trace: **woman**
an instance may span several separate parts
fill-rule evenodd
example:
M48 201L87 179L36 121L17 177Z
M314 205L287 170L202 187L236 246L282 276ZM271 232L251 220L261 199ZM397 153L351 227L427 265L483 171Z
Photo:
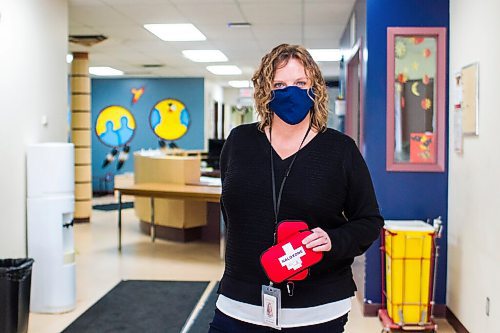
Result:
M383 224L367 167L353 140L332 129L327 129L328 101L325 83L318 66L302 46L283 44L276 47L264 57L253 78L255 103L260 120L257 124L242 125L232 130L222 150L221 159L222 194L221 203L227 234L225 270L219 286L216 312L208 332L269 332L279 328L284 332L343 332L356 286L352 278L351 266L354 257L363 254L377 237ZM323 260L310 268L306 279L272 286L260 264L260 255L275 243L276 224L283 220L304 220L313 233L302 240L305 247L323 253ZM282 295L270 300L263 290L271 288Z

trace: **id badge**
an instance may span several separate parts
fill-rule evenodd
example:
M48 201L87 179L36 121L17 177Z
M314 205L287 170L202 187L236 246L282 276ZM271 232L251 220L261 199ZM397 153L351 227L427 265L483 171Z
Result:
M281 290L277 288L270 286L263 285L261 294L262 296L263 320L264 325L280 330L281 330L280 322L281 312Z

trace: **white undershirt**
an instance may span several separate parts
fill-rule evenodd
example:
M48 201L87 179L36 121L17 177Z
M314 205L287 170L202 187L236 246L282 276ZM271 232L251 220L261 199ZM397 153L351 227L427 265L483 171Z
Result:
M314 325L330 321L338 318L349 312L351 308L351 297L341 300L317 306L302 308L282 308L280 320L281 327L286 328ZM225 314L235 319L253 324L265 326L263 322L263 311L262 306L258 306L234 300L223 295L219 295L216 303L216 307Z

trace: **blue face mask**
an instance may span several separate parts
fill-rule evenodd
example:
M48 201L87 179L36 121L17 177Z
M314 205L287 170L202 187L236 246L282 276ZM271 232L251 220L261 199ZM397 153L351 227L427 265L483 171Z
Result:
M281 119L289 125L295 125L303 121L314 104L313 97L312 89L302 89L296 86L289 86L285 88L273 90L273 97L269 104L269 108Z

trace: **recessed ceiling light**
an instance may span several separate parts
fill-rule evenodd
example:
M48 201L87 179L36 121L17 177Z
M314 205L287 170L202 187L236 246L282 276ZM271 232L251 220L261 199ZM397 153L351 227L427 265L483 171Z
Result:
M206 36L201 33L193 24L145 24L144 28L148 30L164 41L199 41L206 40Z
M212 66L206 66L207 70L214 74L219 75L237 75L242 74L242 73L241 69L234 65L216 65Z
M308 49L308 51L311 55L315 61L319 62L328 61L340 61L342 55L340 49Z
M223 62L228 61L228 59L221 51L217 50L183 50L182 52L185 57L195 62Z
M250 81L246 80L231 80L233 81L229 81L228 83L231 87L238 88L249 88L251 85Z
M122 75L125 73L124 72L110 67L104 66L100 67L89 67L89 73L93 75L102 76L115 76Z

